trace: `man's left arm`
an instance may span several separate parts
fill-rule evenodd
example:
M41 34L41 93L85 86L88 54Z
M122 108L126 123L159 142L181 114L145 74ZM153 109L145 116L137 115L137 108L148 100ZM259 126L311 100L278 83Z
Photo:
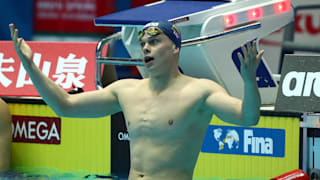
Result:
M247 42L246 46L242 45L241 47L243 54L238 53L238 58L240 59L241 65L241 75L243 79L244 83L244 97L242 103L242 114L241 112L242 117L242 121L247 125L255 125L259 122L260 112L261 100L256 79L256 71L259 65L262 56L264 52L263 50L259 52L257 52L256 45L256 41L253 41L253 42L252 46L251 43Z

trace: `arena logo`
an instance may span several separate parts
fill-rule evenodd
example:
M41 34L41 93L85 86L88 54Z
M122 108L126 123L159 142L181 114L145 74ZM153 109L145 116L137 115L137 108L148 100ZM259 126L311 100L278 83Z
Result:
M61 140L61 119L59 118L51 117L47 117L25 116L12 116L12 136L13 142L37 143L46 144L60 144Z
M232 154L241 155L265 156L278 157L284 157L285 151L285 130L281 129L254 128L235 127L227 126L218 126L210 125L208 128L202 145L201 152L208 153Z
M319 99L320 95L320 72L318 67L320 67L320 55L311 54L313 55L308 54L304 55L294 54L288 54L284 56L279 89L277 95L275 106L275 111L282 112L320 112L320 103Z
M288 73L287 73L284 78L282 84L282 91L283 95L288 97L295 96L300 96L309 97L312 91L315 96L320 97L320 72L302 72L292 71Z

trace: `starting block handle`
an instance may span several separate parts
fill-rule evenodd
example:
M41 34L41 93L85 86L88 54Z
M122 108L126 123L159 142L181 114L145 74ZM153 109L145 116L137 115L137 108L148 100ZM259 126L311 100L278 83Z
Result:
M261 27L261 23L259 22L253 22L253 23L241 25L242 26L237 26L218 33L206 36L199 37L186 40L184 40L183 39L181 47L188 46L189 46L203 43L211 41L225 36L250 30L257 29Z

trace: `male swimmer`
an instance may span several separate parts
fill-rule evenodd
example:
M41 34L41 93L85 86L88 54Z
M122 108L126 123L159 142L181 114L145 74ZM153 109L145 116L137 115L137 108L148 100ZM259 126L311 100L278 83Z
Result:
M0 98L0 171L3 170L7 170L10 168L11 152L11 143L12 139L11 130L11 116L10 111L7 104Z
M32 61L33 54L31 49L23 39L18 37L18 30L10 23L10 28L15 50L38 91L45 101L59 116L72 117L100 117L123 111L130 138L131 167L128 180L192 180L194 169L206 130L213 114L229 123L245 126L255 125L259 122L260 110L260 96L256 81L256 70L259 64L263 51L256 52L255 42L251 45L242 46L244 57L240 54L238 55L241 61L241 75L245 83L244 99L242 100L232 97L218 84L210 80L193 78L180 73L178 66L178 62L181 45L181 38L180 33L174 25L166 21L148 23L138 35L141 47L141 51L149 77L144 79L125 79L117 81L100 90L71 95L66 92L43 74Z

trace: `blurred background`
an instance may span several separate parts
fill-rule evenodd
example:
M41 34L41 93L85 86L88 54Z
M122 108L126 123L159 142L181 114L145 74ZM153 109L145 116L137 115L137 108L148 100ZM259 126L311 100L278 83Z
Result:
M102 38L121 30L120 29L107 27L96 27L93 20L97 17L159 1L160 0L2 0L0 3L0 40L11 40L9 26L10 23L14 23L19 30L19 35L28 41L55 41L62 42L66 41L75 42L97 42ZM285 28L279 30L260 40L260 48L265 50L264 58L273 73L281 73L281 63L284 53L319 53L320 27L320 0L292 0L293 7L302 7L308 5L308 8L301 8L295 12L295 22L289 25ZM131 66L116 66L116 71L118 79L131 77L140 79L140 75L136 68ZM116 45L115 57L127 57L129 56L123 44L119 40ZM284 42L293 42L303 46L306 51L302 51L303 47L289 50L284 46ZM113 164L113 168L112 172L117 172L115 171L121 168ZM309 167L320 166L318 161L316 165L313 160L313 165ZM128 167L124 167L124 171L128 171ZM307 45L312 48L307 49ZM100 132L105 133L104 129ZM112 134L117 134L117 131ZM17 146L17 149L22 149Z
M98 40L119 30L114 28L96 27L93 22L94 18L127 9L136 7L155 2L160 0L10 0L0 2L0 40L10 40L10 32L8 26L9 23L14 23L19 30L19 34L26 40L39 41L66 41L97 42ZM315 4L314 8L302 9L296 12L296 21L291 27L293 33L293 40L296 42L309 44L318 46L320 38L320 21L319 4L318 0L292 0L293 7ZM279 73L280 69L279 64L282 57L282 45L284 30L280 30L260 41L261 48L265 50L265 58L268 63L269 67L273 73ZM119 78L125 78L129 76L139 77L139 74L134 67L123 67L116 67ZM129 56L123 47L121 41L116 44L117 50L114 56L124 57Z
M8 26L10 23L14 23L19 30L19 35L28 41L61 41L84 42L97 42L102 38L120 30L115 28L96 27L94 24L94 18L123 10L140 6L157 1L158 0L10 0L0 2L0 40L11 40L10 33ZM119 79L123 78L132 77L140 78L139 74L135 67L121 66L117 66L116 68ZM114 55L120 57L127 57L128 55L121 42L116 42L117 50Z

